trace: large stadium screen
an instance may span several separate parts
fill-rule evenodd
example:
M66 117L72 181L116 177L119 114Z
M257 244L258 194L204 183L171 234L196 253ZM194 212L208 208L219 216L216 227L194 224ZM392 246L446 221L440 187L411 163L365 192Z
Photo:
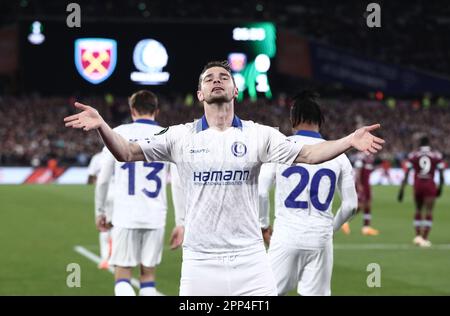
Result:
M79 28L68 28L63 21L30 21L21 22L20 35L22 88L26 92L37 91L44 94L62 94L79 93L94 94L110 92L118 94L127 94L139 88L146 87L165 92L194 92L197 86L198 77L203 65L210 60L228 60L232 68L236 83L241 91L240 96L246 94L253 98L260 96L271 97L270 81L273 62L276 55L276 29L272 23L264 22L241 24L219 24L142 23L86 22Z

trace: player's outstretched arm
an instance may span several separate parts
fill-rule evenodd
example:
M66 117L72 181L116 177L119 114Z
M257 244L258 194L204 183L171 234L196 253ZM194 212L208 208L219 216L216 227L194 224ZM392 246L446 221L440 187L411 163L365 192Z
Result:
M145 160L143 152L138 144L129 142L117 133L113 131L103 119L96 109L90 106L77 102L74 103L75 107L83 112L81 112L64 118L65 126L85 130L83 131L97 130L105 145L117 160L123 162Z
M353 133L339 140L322 142L314 145L304 145L295 161L297 163L301 163L316 164L333 159L346 151L352 147L367 154L374 154L381 150L383 145L386 141L371 134L370 132L380 128L380 124L375 124L370 126L366 126L358 129Z

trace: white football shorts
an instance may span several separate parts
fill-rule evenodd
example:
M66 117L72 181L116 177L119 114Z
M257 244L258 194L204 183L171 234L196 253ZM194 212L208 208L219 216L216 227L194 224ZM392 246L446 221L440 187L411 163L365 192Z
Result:
M183 249L183 259L180 286L180 296L277 296L275 279L274 279L267 253L262 245L256 251L233 253L235 254L200 254Z
M331 281L333 262L333 248L332 239L324 248L312 249L297 249L285 247L281 242L275 240L271 242L268 253L276 282L279 295L284 295L289 291L297 288L297 293L303 296L331 296Z
M122 267L135 267L141 264L146 267L154 267L160 263L162 255L164 235L164 228L154 229L132 229L117 227L112 227L112 250L111 257L109 261L110 265Z

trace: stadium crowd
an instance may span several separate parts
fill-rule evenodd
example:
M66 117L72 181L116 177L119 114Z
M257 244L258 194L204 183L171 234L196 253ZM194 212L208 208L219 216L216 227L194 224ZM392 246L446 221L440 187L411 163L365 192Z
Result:
M101 142L96 132L82 133L78 131L64 128L63 117L75 112L72 105L76 98L26 96L28 97L0 97L0 114L3 122L0 127L0 166L37 166L45 164L50 158L56 158L61 165L84 166L88 164L90 157L101 149ZM387 142L381 158L390 161L393 166L398 166L408 153L415 148L419 137L425 134L432 140L432 146L443 153L446 158L450 157L450 126L446 123L450 122L450 109L447 103L432 102L427 107L417 100L400 100L389 102L364 99L328 99L324 98L322 102L326 120L321 132L327 140L344 136L359 126L379 122L383 125L380 134ZM290 101L282 94L272 100L259 99L254 102L246 99L238 103L235 110L239 117L279 128L286 136L292 133L289 119L289 109ZM202 116L203 110L194 100L193 96L185 96L160 97L161 112L157 119L162 127L187 122ZM127 99L109 95L105 97L95 97L78 100L95 107L113 127L130 121Z

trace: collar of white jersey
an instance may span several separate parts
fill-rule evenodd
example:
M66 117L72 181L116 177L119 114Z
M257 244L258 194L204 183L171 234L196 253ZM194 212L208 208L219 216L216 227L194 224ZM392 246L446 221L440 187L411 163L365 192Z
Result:
M197 122L196 131L198 132L203 131L209 128L208 122L207 121L205 115ZM242 130L242 126L243 127L241 119L235 115L234 115L231 126L234 127L238 128Z
M299 130L294 134L296 135L309 137L323 139L323 138L320 133L314 131L306 130Z
M135 123L140 123L152 125L156 125L160 126L159 125L156 121L149 119L138 119L133 122Z

